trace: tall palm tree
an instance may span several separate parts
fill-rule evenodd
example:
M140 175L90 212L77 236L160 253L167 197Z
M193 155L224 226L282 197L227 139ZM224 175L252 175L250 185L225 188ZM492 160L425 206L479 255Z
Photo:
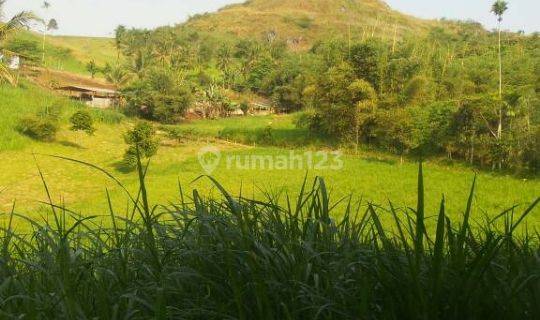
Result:
M4 48L4 44L7 37L18 29L27 25L32 20L36 19L32 13L25 11L19 13L14 16L4 23L3 18L3 7L6 1L7 0L0 0L0 56L2 56L9 52ZM10 71L2 61L0 61L0 81L6 81L12 84L15 84L15 79Z
M498 48L499 70L499 100L500 98L499 120L497 134L498 139L501 139L502 133L502 89L502 62L501 39L501 26L503 19L503 15L508 9L508 5L506 1L501 0L497 0L492 6L491 12L497 16L498 24Z
M110 65L112 64L107 64L104 69L103 72L105 76L106 80L113 84L118 88L126 83L130 80L130 74L129 74L124 66L118 64Z
M45 65L45 50L46 36L48 29L48 24L46 20L41 21L43 22L42 45L42 64ZM50 2L46 1L44 1L42 7L45 11L48 11L51 6ZM57 25L55 20L55 26L57 29Z
M123 38L126 33L127 30L125 26L121 25L119 25L115 30L115 44L117 52L117 63L120 59L120 56L123 43Z

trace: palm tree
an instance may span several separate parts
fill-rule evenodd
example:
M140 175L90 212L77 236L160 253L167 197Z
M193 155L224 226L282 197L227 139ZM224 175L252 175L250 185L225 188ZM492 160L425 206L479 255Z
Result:
M117 62L120 58L120 55L123 43L123 38L126 33L127 30L125 26L121 25L119 25L115 30L115 44L117 52Z
M114 65L107 64L104 69L103 72L107 81L113 84L118 88L126 83L130 80L130 75L126 70L126 68L118 64L114 64Z
M9 52L4 48L4 43L8 36L14 32L18 29L27 25L31 21L37 19L32 13L25 11L19 13L14 16L4 23L3 18L3 6L7 0L0 0L0 57ZM0 58L0 81L6 81L12 84L15 84L15 79L7 67L2 62Z
M501 139L502 133L502 73L502 64L501 41L501 24L503 20L503 15L508 9L508 5L506 1L501 0L497 0L492 6L491 12L497 16L498 24L498 47L499 69L499 100L500 98L499 120L497 134L498 139Z
M45 62L45 47L46 37L47 31L54 30L58 29L58 25L56 20L55 19L51 19L51 20L47 22L47 20L42 20L43 24L43 29L42 50L42 63L44 66ZM46 1L44 1L42 7L44 10L48 11L48 10L51 6L50 2Z
M96 60L90 60L86 65L86 70L91 74L91 78L95 78L95 76L100 70L95 61Z

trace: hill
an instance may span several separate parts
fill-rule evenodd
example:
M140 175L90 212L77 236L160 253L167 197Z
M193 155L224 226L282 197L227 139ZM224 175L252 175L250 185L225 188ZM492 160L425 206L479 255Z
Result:
M117 55L114 44L114 39L110 38L96 37L63 36L52 36L47 38L50 44L54 46L69 49L73 57L79 61L86 62L93 60L99 65L103 65L116 59Z
M317 40L329 37L336 38L348 37L350 27L350 35L353 40L361 39L374 36L387 39L404 36L408 34L425 34L430 28L441 24L441 22L416 18L396 11L380 0L251 0L242 4L230 5L212 14L197 15L191 18L185 25L207 32L224 33L240 37L255 37L259 38L274 37L287 41L291 47L305 48Z
M71 72L84 75L90 74L86 69L86 65L89 61L94 60L98 66L102 66L109 62L116 61L117 55L114 45L114 39L108 38L86 37L58 36L47 36L45 39L45 66L55 70ZM14 52L17 52L26 57L29 62L37 65L41 65L43 40L41 35L33 32L26 31L19 32L8 41L7 48Z

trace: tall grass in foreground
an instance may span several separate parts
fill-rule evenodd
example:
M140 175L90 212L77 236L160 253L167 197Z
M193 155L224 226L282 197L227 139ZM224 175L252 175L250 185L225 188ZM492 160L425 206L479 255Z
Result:
M140 189L137 195L129 195L133 209L120 212L111 204L108 223L97 217L81 217L64 207L50 203L51 216L44 222L28 220L34 231L29 235L16 234L11 227L15 219L26 219L12 212L2 233L0 264L0 317L8 319L316 319L540 319L540 267L538 233L524 230L517 236L517 228L538 204L538 200L519 213L513 207L481 227L470 227L474 184L460 223L448 221L444 198L437 213L425 212L422 168L419 172L418 203L416 209L398 209L391 204L384 208L373 204L360 205L350 199L340 221L332 220L333 208L324 181L318 178L311 186L305 183L295 198L286 197L286 206L270 195L264 202L231 196L215 181L210 178L223 195L223 200L203 198L195 189L189 198L180 190L178 203L154 207L148 198L144 180L145 172L139 162ZM426 232L425 221L432 215L436 216L436 233ZM390 215L394 220L394 226L382 225L381 215Z

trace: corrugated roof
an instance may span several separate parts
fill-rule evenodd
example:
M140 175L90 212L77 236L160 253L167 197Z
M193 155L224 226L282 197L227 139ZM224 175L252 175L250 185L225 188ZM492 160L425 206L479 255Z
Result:
M62 86L57 89L64 90L71 90L76 91L93 92L97 93L114 94L118 94L118 91L109 89L94 87L85 86L79 85L69 85L65 86Z

